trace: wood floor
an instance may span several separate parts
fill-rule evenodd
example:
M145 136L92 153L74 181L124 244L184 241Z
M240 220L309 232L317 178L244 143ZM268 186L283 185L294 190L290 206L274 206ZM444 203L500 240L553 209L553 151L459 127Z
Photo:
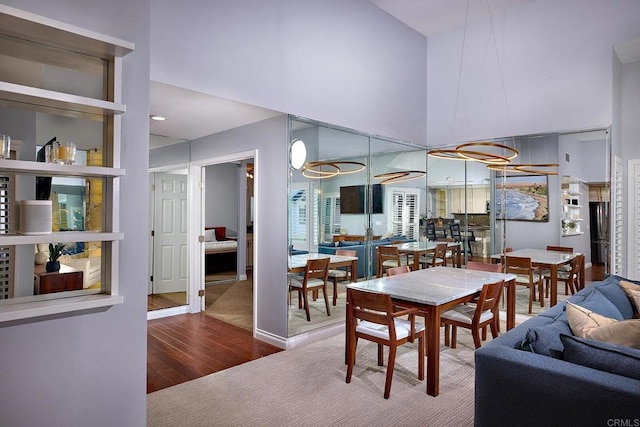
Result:
M223 322L203 313L179 315L148 321L147 384L147 392L152 392L232 367L246 362L282 351L281 349L253 338L251 332ZM604 265L594 265L587 270L585 279L589 282L604 279Z
M281 349L253 338L250 331L225 323L203 313L179 315L148 321L147 346L147 393L152 392L232 367L256 359L282 351Z

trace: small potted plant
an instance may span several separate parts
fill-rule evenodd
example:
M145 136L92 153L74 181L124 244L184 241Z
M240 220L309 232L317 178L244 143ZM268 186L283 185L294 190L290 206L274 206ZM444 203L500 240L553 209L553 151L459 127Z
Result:
M60 270L60 266L59 257L63 254L63 250L64 244L62 243L58 243L54 246L51 242L49 245L49 261L47 262L45 267L47 272L55 272Z

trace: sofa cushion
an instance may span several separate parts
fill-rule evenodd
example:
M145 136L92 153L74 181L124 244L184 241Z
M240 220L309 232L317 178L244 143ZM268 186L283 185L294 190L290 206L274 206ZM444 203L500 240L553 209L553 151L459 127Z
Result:
M566 314L572 331L575 336L640 349L640 319L631 319L620 321L600 315L583 307L567 302Z
M322 242L317 244L319 245L317 246L322 247L332 247L332 248L336 246L337 245L333 242Z
M521 344L521 349L527 351L556 358L561 358L563 348L560 339L560 334L572 334L564 312L560 311L554 320L549 324L531 327L527 330Z
M592 311L600 315L617 320L623 320L624 318L618 308L596 288L581 302L575 302L571 300L567 301L567 304L571 303Z
M633 318L640 318L640 285L625 280L621 280L620 285L625 293L626 293L633 307Z
M358 241L340 241L338 244L339 247L352 246L357 246L362 244L362 242Z
M586 339L568 335L561 335L560 338L564 348L563 357L565 361L611 373L640 380L640 350L594 340Z
M620 285L620 280L628 280L614 275L610 275L603 281L595 283L591 286L587 286L587 288L592 287L596 289L600 292L616 306L622 315L624 319L629 319L633 317L633 308L626 294Z

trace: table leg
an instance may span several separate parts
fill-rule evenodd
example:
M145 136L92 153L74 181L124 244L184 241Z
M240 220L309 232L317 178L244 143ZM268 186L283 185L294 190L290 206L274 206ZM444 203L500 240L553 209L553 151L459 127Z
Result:
M357 259L351 262L351 283L355 283L357 282L358 274L357 263Z
M515 280L512 280L507 283L507 331L515 327L515 302L516 298L515 285Z
M345 323L345 345L344 364L348 364L349 360L349 356L348 349L350 348L349 343L350 345L350 331L352 326L350 317L348 314L348 307L350 303L350 294L347 290L346 306L347 304L347 315Z
M582 262L580 268L580 274L579 281L580 289L584 289L585 285L585 257L583 257Z
M550 307L556 306L557 302L557 265L552 263L550 272L551 278L550 303ZM541 293L541 298L545 297L544 296L544 292Z
M420 252L415 252L413 256L413 265L412 270L415 271L416 271L420 269Z
M436 397L439 393L439 381L440 331L440 311L439 307L435 306L434 307L430 307L427 314L429 319L428 323L429 327L427 331L427 384L427 394Z

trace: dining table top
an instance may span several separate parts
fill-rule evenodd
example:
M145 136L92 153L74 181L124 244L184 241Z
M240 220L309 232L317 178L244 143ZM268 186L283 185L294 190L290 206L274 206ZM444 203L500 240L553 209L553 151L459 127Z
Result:
M507 281L516 279L515 275L439 266L432 268L422 269L403 274L372 279L346 285L353 288L388 293L393 298L427 305L438 306L478 292L484 284L503 280Z
M415 252L426 251L430 251L435 249L438 243L447 243L449 247L453 247L460 246L460 242L446 242L430 241L419 241L400 243L392 245L397 247L399 251Z
M531 258L531 261L536 264L553 265L558 265L565 264L576 257L577 253L564 252L542 249L521 249L507 252L503 255L510 256ZM503 254L493 254L490 258L500 260Z
M320 253L315 253L311 253L292 255L289 256L288 263L288 267L290 270L295 269L304 268L308 260L330 258L330 264L350 262L358 260L358 257L347 256L326 254Z

